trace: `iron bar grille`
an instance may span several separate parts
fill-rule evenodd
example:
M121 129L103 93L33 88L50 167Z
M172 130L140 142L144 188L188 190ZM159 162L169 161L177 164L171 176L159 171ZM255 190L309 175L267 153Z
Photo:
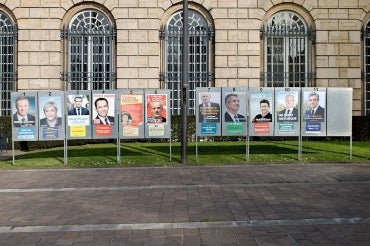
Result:
M309 55L310 49L308 40L312 37L311 33L307 28L303 19L293 12L288 11L284 11L273 15L262 32L263 41L265 46L264 53L264 71L262 75L264 86L271 87L306 87L312 85L311 79L314 77L309 71Z
M62 78L67 81L67 88L70 90L106 90L113 89L116 76L113 60L113 46L116 34L115 28L111 25L106 17L100 12L90 10L79 13L72 21L68 29L62 32L62 36L68 40L68 71L62 75Z
M364 103L365 115L370 115L370 21L369 21L363 33L364 51L365 52L364 57L364 70L363 68L364 73L363 77L364 85Z
M213 74L210 70L209 66L210 52L210 46L214 37L214 32L208 27L206 22L200 14L194 11L189 10L189 68L188 95L189 109L188 113L194 115L197 103L195 101L196 96L194 91L198 87L207 87L213 84ZM170 101L171 113L177 115L181 114L182 86L182 40L183 36L182 27L182 12L178 12L173 15L168 24L160 33L160 37L163 43L162 47L164 47L164 70L160 75L160 79L163 87L171 91Z
M0 86L1 90L0 95L0 116L7 116L11 115L11 92L15 90L15 82L16 78L15 69L15 45L17 33L16 27L7 15L0 11L0 68Z

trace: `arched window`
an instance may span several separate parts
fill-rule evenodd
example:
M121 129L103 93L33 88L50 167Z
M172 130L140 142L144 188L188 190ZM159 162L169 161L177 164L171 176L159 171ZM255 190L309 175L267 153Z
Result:
M199 13L189 9L188 14L189 42L189 101L189 114L195 114L195 89L198 87L210 87L213 82L213 68L210 68L210 59L212 50L211 46L214 38L214 33L208 25L204 17ZM161 80L164 88L171 90L171 110L172 114L180 114L181 108L181 93L182 87L181 83L182 75L182 31L183 27L182 16L182 10L173 14L169 19L167 24L161 32L161 36L163 51L163 64L161 75Z
M307 29L307 25L303 19L296 13L289 11L281 11L273 15L267 22L263 30L264 54L264 72L263 74L264 86L273 87L304 87L311 86L310 80L312 79L309 63L310 51L309 39L311 38L311 31Z
M363 68L364 74L364 103L365 115L370 115L370 20L365 27L363 33L364 54L364 70Z
M11 93L15 88L15 81L16 77L15 72L15 51L16 39L17 30L15 25L8 15L0 11L0 89L1 87L0 96L0 116L7 116L11 115Z
M67 30L64 31L64 36L67 40L67 60L66 65L67 70L64 76L69 90L100 90L113 89L116 77L114 63L114 42L116 33L115 29L104 14L95 10L85 10L76 14L69 23Z

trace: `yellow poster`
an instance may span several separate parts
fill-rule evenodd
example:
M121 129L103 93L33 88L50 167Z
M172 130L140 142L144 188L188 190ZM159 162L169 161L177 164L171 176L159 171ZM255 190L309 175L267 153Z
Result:
M86 137L86 126L71 126L70 129L70 136L73 137Z

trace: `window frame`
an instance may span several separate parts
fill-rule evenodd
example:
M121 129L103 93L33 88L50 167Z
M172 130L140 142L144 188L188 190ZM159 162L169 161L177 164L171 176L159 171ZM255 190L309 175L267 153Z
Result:
M312 65L313 47L315 35L306 19L299 13L295 11L281 9L272 13L267 19L265 24L261 31L261 35L263 51L263 71L260 76L264 87L308 87L313 86L315 76ZM273 51L279 51L275 57ZM280 47L276 44L280 41ZM274 59L280 61L274 63ZM296 46L296 50L291 48Z
M108 16L101 11L96 9L86 8L75 13L65 26L62 32L62 38L64 38L66 55L65 66L65 72L62 73L62 78L66 83L66 90L110 90L116 88L116 34L116 30L115 26L110 20Z
M189 29L189 82L188 99L189 105L188 112L191 116L195 114L196 103L195 100L196 98L195 91L197 87L209 87L214 86L214 67L211 65L214 58L214 32L207 18L200 11L193 9L189 9L188 17ZM181 51L182 47L182 10L179 9L171 14L165 21L164 26L160 32L161 45L162 49L162 64L160 76L161 87L171 91L170 102L171 113L177 115L181 114L181 106L182 88L181 84L182 76L182 55Z
M11 92L15 91L16 87L17 73L16 74L17 48L17 26L14 20L8 12L3 9L0 9L0 21L2 24L0 27L0 71L2 80L0 82L0 116L10 116L12 111L11 100Z
M364 97L363 103L364 111L363 111L365 116L370 115L370 18L365 24L362 30L363 53L363 99Z

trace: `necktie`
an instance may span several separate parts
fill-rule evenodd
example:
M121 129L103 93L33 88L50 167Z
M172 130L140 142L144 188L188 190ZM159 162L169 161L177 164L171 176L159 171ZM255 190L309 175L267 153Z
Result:
M314 114L314 110L311 110L311 116L315 115Z
M109 125L108 119L106 117L105 120L105 125Z
M239 122L238 116L236 114L234 117L234 122Z
M291 110L288 109L287 111L287 115L290 115L291 114Z
M25 118L22 118L21 122L22 120L22 123L20 124L25 125L25 120L26 122Z
M78 110L77 115L81 115L80 108L79 109L78 107L77 112Z

